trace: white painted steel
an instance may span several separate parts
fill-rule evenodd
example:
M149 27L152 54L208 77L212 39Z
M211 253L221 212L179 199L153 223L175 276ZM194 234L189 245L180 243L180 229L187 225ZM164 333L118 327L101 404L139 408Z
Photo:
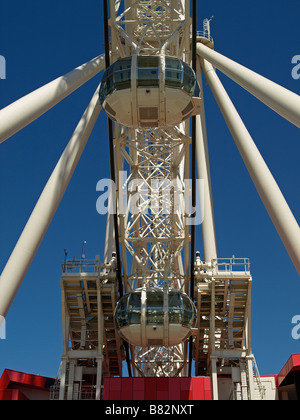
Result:
M166 111L164 101L160 101L160 115L161 126L157 128L142 127L135 129L114 124L114 137L117 190L123 192L122 188L127 187L124 191L128 204L123 213L118 215L125 291L134 290L139 286L145 290L154 286L159 290L169 287L185 290L188 286L190 278L189 269L190 258L189 253L189 226L186 221L185 205L182 192L178 193L178 212L172 211L175 201L174 193L166 194L167 186L162 187L162 182L173 182L180 191L184 186L184 178L189 179L190 170L189 166L190 128L188 120L177 126L166 127ZM136 86L137 75L135 69L136 54L143 55L160 55L173 56L181 59L189 65L191 61L189 0L163 0L139 2L128 0L120 1L110 0L111 58L113 63L121 56L132 56L132 110L137 109ZM130 345L132 372L143 376L174 376L186 373L186 346L181 343L174 346L145 347ZM128 173L120 183L119 174L125 167ZM160 85L160 99L164 98L164 79ZM147 206L157 205L157 212L147 212ZM133 111L133 126L138 127L137 113ZM146 345L145 329L142 329L142 343ZM163 205L171 210L169 214L163 210ZM117 207L122 207L117 194ZM161 70L160 77L165 73ZM143 180L142 186L138 180Z
M0 143L4 141L35 120L70 94L105 68L105 57L103 53L90 61L78 67L66 74L39 88L16 101L4 108L0 112Z
M247 68L198 42L197 45L197 52L199 56L205 59L264 103L283 117L297 126L300 127L300 96Z
M200 67L200 60L198 59L197 77L202 95L201 114L196 116L196 160L197 164L198 178L204 180L204 201L203 205L204 209L204 213L202 216L202 233L204 256L204 261L209 262L213 259L217 259L217 248L216 241L215 224L213 206L212 188L211 181L209 159L207 137L205 113L203 94L203 88L202 77Z
M5 317L21 284L54 215L63 196L78 162L100 112L101 108L99 100L99 89L98 87L91 100L56 166L43 191L21 235L0 277L0 314Z
M206 79L213 93L242 157L251 177L262 200L285 247L299 274L300 274L300 228L275 180L255 144L229 97L218 77L212 65L207 61L203 59L202 66Z

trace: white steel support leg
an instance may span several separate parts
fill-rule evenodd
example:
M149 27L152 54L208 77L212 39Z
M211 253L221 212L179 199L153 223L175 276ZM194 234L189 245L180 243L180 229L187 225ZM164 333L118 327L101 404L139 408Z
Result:
M24 229L4 269L0 278L0 315L5 317L27 271L34 257L63 196L78 162L100 112L101 108L98 92L100 92L98 87L83 116L80 121L46 185Z
M248 356L252 354L251 347L251 295L252 277L249 281L248 289L247 306L248 307L247 311L246 324L245 328L246 336L245 335L246 341L246 346L247 356Z
M239 115L229 97L218 77L212 65L203 59L203 69L206 78L224 117L242 157L250 175L276 229L299 274L300 274L300 228L292 213L271 173Z
M66 383L66 379L67 365L68 359L65 357L62 358L61 367L60 383L59 396L59 400L64 400L65 396Z
M211 284L211 299L210 322L210 351L211 373L212 395L213 400L218 400L218 389L217 366L217 357L213 354L215 354L215 279L212 279Z
M102 371L103 357L99 357L98 359L97 357L97 367L96 386L96 393L95 398L96 400L100 400L101 399L101 395L102 377Z
M255 391L254 384L253 365L253 357L254 356L250 355L246 357L247 371L248 375L249 391L249 399L251 400L255 400Z
M103 338L104 332L104 322L102 302L100 281L98 281L97 284L97 305L98 327L98 352L99 356L97 358L97 363L96 386L96 400L100 400L101 396L102 376L103 354L103 346L104 342Z
M277 84L251 70L220 54L200 43L197 43L197 52L200 56L208 61L225 74L272 109L279 114L300 128L300 96Z
M212 393L212 399L214 400L218 400L218 387L217 368L217 357L213 357L213 355L210 359L211 363L211 375Z
M0 143L4 141L39 117L66 97L98 73L105 68L105 55L103 54L97 57L49 83L43 86L23 97L4 108L0 112Z
M204 180L204 207L204 215L202 215L203 222L202 223L202 232L204 255L204 261L210 262L213 259L217 259L217 252L213 204L211 181L209 161L207 137L204 102L203 96L202 96L201 109L201 114L196 116L196 160L197 164L198 178ZM197 77L202 94L203 95L203 90L202 77L200 67L200 60L198 60L198 68Z

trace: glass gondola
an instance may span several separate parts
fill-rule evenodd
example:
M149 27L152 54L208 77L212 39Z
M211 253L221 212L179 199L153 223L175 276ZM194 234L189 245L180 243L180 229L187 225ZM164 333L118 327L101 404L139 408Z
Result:
M133 56L120 59L114 63L104 72L100 88L100 101L105 111L112 120L127 126L133 126L149 128L153 127L177 125L187 118L200 113L200 90L195 73L191 67L181 60L175 57L153 56Z
M184 293L176 289L166 291L154 289L138 289L124 295L119 301L116 307L115 314L115 320L116 326L120 334L125 340L131 344L139 346L169 346L179 344L183 342L191 335L192 329L196 327L196 309L191 299Z

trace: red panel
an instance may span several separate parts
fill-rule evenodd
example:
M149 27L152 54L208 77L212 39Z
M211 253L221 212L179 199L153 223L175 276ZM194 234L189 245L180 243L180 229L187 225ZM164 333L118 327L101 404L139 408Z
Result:
M157 391L168 391L169 385L169 378L157 378Z
M145 400L156 400L157 396L157 391L156 378L147 378L145 381Z
M121 391L122 378L110 378L110 391Z
M211 400L211 382L210 377L205 377L204 380L204 386L205 396L205 400Z
M204 391L205 395L204 399L208 401L209 400L211 400L211 391L208 391L206 390Z
M204 381L201 379L203 378L193 378L192 381L193 400L204 400Z
M188 390L181 390L180 395L180 400L191 400L192 398L192 391Z
M145 389L145 378L132 378L133 380L133 390L137 390L144 391Z
M121 399L124 400L132 400L133 396L133 379L131 378L122 378L121 391Z
M46 387L46 383L48 378L42 376L29 374L11 370L9 369L5 369L0 380L0 388L5 390L8 386L10 382L13 382L25 385L29 385L33 387L40 388L44 388L49 389Z
M157 400L169 400L169 392L170 391L166 390L161 391L157 390Z
M11 381L19 383L26 385L29 385L40 388L44 388L45 387L46 379L45 377L40 377L42 376L35 375L19 372L13 371L8 372Z
M121 391L110 390L109 395L109 400L120 400L121 398Z
M9 385L10 379L8 375L7 369L5 369L2 374L1 378L0 379L0 389L4 390L7 389L8 385Z
M292 354L286 363L283 367L278 375L278 385L280 385L288 374L293 371L295 371L300 370L300 353L295 353L297 354Z
M133 390L133 400L137 400L141 401L145 400L145 394L144 390Z
M20 390L16 389L13 389L9 390L0 390L0 401L7 400L5 401L20 400L28 400L28 398L24 396L24 395Z
M192 388L192 382L191 378L183 377L181 379L180 377L181 386L181 390L188 391L186 390L191 390Z
M104 378L103 385L103 399L105 400L109 400L109 396L110 382L110 378Z
M180 378L169 378L169 400L180 400Z
M191 378L183 377L181 378L180 379L180 388L181 386L180 399L183 400L191 400L192 398L192 382Z

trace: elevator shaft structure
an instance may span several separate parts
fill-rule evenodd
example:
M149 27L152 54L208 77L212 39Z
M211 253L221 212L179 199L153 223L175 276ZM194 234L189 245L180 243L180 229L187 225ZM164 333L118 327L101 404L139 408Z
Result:
M251 291L252 279L248 258L219 258L217 250L205 115L202 74L211 89L257 190L296 268L300 274L300 228L274 179L220 81L215 69L219 69L280 115L300 127L300 97L214 51L214 43L210 35L210 20L205 19L203 32L196 32L196 0L103 0L105 53L26 96L0 111L0 143L41 115L88 80L103 70L102 80L44 189L0 277L0 318L5 317L58 207L102 108L108 116L108 126L111 176L103 263L98 255L92 262L83 258L64 261L61 282L63 330L63 350L58 378L52 390L52 399L102 399L103 377L122 377L126 367L129 376L175 378L181 376L211 376L212 399L264 399L264 391L251 348ZM202 224L203 256L195 252L196 227ZM228 379L225 393L220 377Z
M181 66L181 61L189 68L192 59L191 42L191 22L189 1L121 2L110 1L110 52L111 64L124 57L132 56L131 69L131 79L136 81L135 86L131 86L131 114L133 118L132 126L128 128L115 122L113 136L116 184L117 193L118 224L121 252L124 290L126 293L140 289L142 294L142 309L150 304L150 299L146 302L146 296L153 296L147 292L159 293L163 292L161 317L157 314L156 324L152 324L152 338L147 337L148 328L142 322L140 346L130 343L131 363L134 375L153 376L174 376L186 373L187 361L186 341L169 346L163 345L169 342L170 335L169 320L164 311L170 290L174 289L184 293L189 293L190 277L190 227L187 223L189 212L184 203L185 181L190 179L190 148L191 140L189 119L183 121L184 111L176 126L168 124L170 110L176 101L176 97L167 99L171 106L167 106L166 98L168 89L176 94L177 85L179 96L182 91L179 84L184 82L188 76ZM150 107L149 103L153 97L157 98ZM146 106L140 103L145 96ZM155 336L161 328L163 333ZM183 108L189 105L188 100ZM185 93L185 99L190 97Z

